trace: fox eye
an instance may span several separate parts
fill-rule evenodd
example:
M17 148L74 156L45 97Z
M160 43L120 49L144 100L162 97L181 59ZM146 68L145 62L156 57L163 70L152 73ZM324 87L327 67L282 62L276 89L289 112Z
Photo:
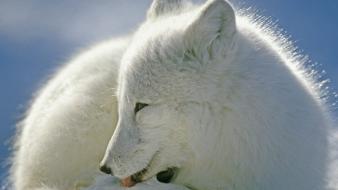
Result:
M139 111L145 107L149 105L150 104L142 103L136 103L134 110L135 115L138 111Z

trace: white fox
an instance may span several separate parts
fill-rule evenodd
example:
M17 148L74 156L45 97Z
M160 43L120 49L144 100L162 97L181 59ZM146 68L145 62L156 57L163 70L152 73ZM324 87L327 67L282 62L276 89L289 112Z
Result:
M154 0L147 19L133 36L104 43L80 55L58 73L41 91L21 125L22 130L18 136L11 175L16 190L80 189L95 190L109 189L156 190L220 189L233 190L320 190L338 189L335 183L333 165L330 155L329 135L332 125L327 106L320 98L320 90L300 66L304 61L294 54L282 36L272 33L248 16L237 14L229 3L223 0L210 0L200 6L195 7L179 0ZM103 175L98 171L101 160L101 170L109 175Z

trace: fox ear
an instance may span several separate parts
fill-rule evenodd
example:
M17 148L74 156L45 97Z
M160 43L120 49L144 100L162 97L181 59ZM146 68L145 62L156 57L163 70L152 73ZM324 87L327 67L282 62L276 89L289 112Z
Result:
M197 55L201 55L207 51L211 57L215 54L220 53L225 54L228 48L231 48L233 45L233 39L236 32L236 26L235 15L234 10L231 5L224 0L208 0L198 11L197 15L186 29L185 34L186 43L189 50L198 51Z
M180 10L182 8L184 0L153 0L153 2L150 7L147 14L147 18L149 19L153 19L166 14Z

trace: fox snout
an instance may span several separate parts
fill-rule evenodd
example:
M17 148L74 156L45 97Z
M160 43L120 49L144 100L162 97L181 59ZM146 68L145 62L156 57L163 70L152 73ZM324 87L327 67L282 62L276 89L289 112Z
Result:
M106 151L99 168L103 173L120 176L124 174L128 169L129 165L128 163L132 160L131 157L133 157L133 153L138 143L138 132L135 128L130 125L123 125L119 122L117 127L106 149Z

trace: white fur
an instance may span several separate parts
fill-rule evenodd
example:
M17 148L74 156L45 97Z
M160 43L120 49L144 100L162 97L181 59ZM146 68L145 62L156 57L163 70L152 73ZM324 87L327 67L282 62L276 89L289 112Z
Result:
M186 9L179 0L155 1L148 13L148 19L135 34L130 41L127 39L105 43L82 55L66 66L41 92L24 120L22 133L19 138L13 165L13 180L17 190L45 188L75 189L93 184L86 190L105 189L121 189L116 178L98 175L98 163L103 156L102 164L110 167L117 178L125 178L149 166L143 181L130 190L155 189L177 190L182 189L274 190L312 190L337 189L335 162L337 152L330 154L329 139L332 124L328 112L317 85L302 67L304 60L294 55L293 49L280 34L272 33L258 22L244 15L235 15L231 6L223 0L210 0L200 7ZM172 184L161 184L153 178L157 173L170 167L180 168ZM137 102L150 104L135 114L134 107ZM111 135L112 137L104 155L104 151ZM112 95L117 87L117 99ZM118 122L116 110L116 99L118 103ZM332 137L332 145L338 137Z
M124 39L118 39L103 43L84 53L73 60L58 72L58 74L41 90L29 111L26 118L19 127L23 128L17 140L16 148L18 149L14 156L12 170L12 179L14 182L14 188L18 190L23 190L36 189L42 186L55 187L58 189L75 189L75 187L88 186L99 172L99 163L109 139L112 134L115 127L116 115L116 100L114 97L114 91L120 58L128 42L128 38Z

